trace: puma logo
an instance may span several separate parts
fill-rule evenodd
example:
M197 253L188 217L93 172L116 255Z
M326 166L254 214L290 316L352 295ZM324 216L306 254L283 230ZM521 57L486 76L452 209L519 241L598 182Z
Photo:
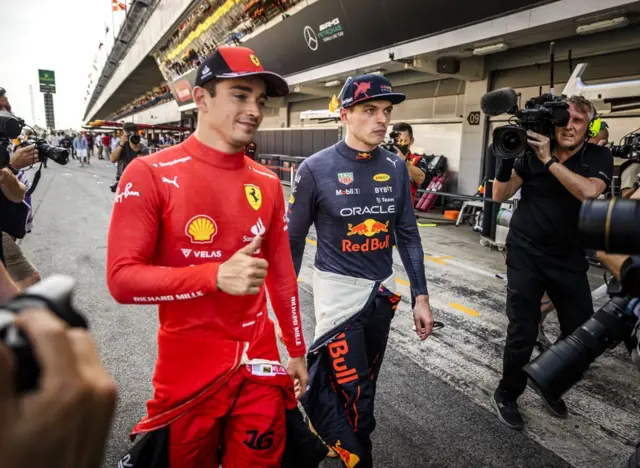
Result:
M178 189L179 187L179 186L177 182L177 176L176 176L172 179L168 179L164 177L162 177L162 182L176 186Z
M394 160L390 159L392 158L387 157L386 159L394 165L394 167L396 166L396 162L398 161Z

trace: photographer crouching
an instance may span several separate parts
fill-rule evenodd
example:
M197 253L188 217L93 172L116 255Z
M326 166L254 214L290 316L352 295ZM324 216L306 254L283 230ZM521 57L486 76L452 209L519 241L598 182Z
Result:
M128 122L123 125L123 133L117 145L110 155L110 161L117 164L116 182L111 187L112 192L116 192L118 181L120 177L129 163L139 156L144 156L149 155L149 148L141 142L141 136L136 133L137 127L133 124Z
M520 126L500 127L494 134L494 144L498 158L493 193L494 201L506 201L522 188L520 203L513 215L507 240L507 268L508 286L506 306L509 322L503 360L503 376L491 400L501 422L513 429L523 430L524 422L518 409L517 400L526 388L528 379L522 368L528 363L535 345L541 316L540 304L543 293L547 292L557 311L562 339L569 335L593 314L593 305L587 275L588 265L578 232L578 220L581 204L585 199L596 198L605 191L613 173L613 157L609 149L588 143L590 125L596 116L594 106L582 97L574 96L567 99L544 95L528 102L524 110L508 111L520 118ZM534 387L553 416L565 418L569 412L562 398L553 400L546 398ZM520 144L524 147L523 154L508 153ZM534 132L531 128L538 129L546 134Z

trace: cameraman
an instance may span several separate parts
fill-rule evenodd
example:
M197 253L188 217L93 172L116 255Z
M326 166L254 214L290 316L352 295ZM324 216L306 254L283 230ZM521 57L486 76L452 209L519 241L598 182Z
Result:
M137 134L135 125L129 123L125 123L123 129L123 133L117 145L110 155L110 162L118 164L117 169L117 176L120 176L129 163L139 156L149 155L149 148L141 142L141 138L139 134Z
M25 203L27 210L26 224L25 228L28 232L33 219L31 207L31 196L25 196L30 184L24 169L39 162L39 157L36 145L32 145L17 147L12 155L9 150L11 173L15 173L16 179L20 185L16 187L13 177L6 177L13 189L3 189L3 195L10 201L17 203ZM2 241L0 245L2 260L12 278L22 288L35 284L40 280L40 275L34 266L25 256L16 242L16 236L2 231ZM17 221L14 210L10 211L4 209L4 216L0 216L0 230L3 224L5 229L12 231L9 226ZM0 111L10 111L11 107L3 88L0 99ZM27 136L34 133L27 130L24 135ZM0 210L2 207L2 200L0 200ZM7 194L18 195L13 197ZM24 186L24 194L22 194Z
M27 190L24 184L21 183L9 167L0 168L0 189L5 197L10 201L16 203L21 203L24 199ZM34 162L38 152L35 149L35 144L16 151L21 158L29 158L29 156L34 157ZM0 88L0 111L4 111L11 112L11 106L9 102L4 88Z
M428 171L426 160L422 156L411 153L411 147L414 142L413 130L410 124L403 122L399 122L394 125L392 131L397 133L396 144L396 153L406 164L411 180L410 188L412 197L412 204L415 204L417 192L424 182Z
M590 102L579 96L572 96L566 100L570 117L566 127L555 127L555 144L551 144L550 138L532 131L527 131L528 143L535 153L516 160L498 158L495 181L493 187L493 199L500 202L507 201L522 186L521 199L511 221L508 237L507 267L508 287L506 307L509 320L503 360L503 376L491 400L499 419L508 427L519 430L523 429L524 423L518 409L517 400L527 386L527 377L521 368L528 363L535 345L541 316L540 305L545 290L556 308L561 330L561 338L567 337L593 314L591 291L586 274L588 266L584 250L579 242L578 221L581 202L587 198L596 198L605 190L611 179L613 168L613 156L609 149L588 143L588 129L595 116L595 109ZM558 417L566 417L568 413L564 400L549 401L542 399L551 413Z

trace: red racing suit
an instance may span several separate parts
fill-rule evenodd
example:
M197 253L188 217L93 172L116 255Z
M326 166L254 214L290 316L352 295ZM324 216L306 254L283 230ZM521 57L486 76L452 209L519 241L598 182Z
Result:
M219 266L258 235L263 236L262 246L253 254L269 261L266 285L290 357L305 356L305 349L299 307L297 282L289 246L283 194L279 179L270 171L241 154L224 154L204 145L192 136L183 143L143 158L136 158L125 170L116 193L108 240L107 279L110 292L118 302L133 304L159 304L158 356L153 379L154 395L147 405L148 414L134 428L132 434L152 431L165 427L189 412L201 412L207 403L223 387L235 386L239 371L252 382L283 387L288 409L295 407L291 380L278 365L280 361L273 324L268 317L265 287L257 295L231 296L217 289L216 279ZM279 372L251 373L252 368L272 370L270 365Z

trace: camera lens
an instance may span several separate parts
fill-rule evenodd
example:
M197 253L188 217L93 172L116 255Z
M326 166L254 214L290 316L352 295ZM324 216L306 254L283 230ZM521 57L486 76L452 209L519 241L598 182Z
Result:
M62 165L66 165L68 161L69 155L68 150L62 147L55 147L50 145L44 140L38 140L36 143L38 152L42 160L46 159L50 159L58 164Z
M140 135L136 134L134 134L129 137L131 143L136 144L140 143L141 138Z
M522 128L514 126L505 126L503 127L499 127L494 130L493 141L494 139L494 151L497 157L505 159L512 159L524 156L527 145L526 144L526 131Z
M629 299L615 296L600 309L586 322L565 339L556 343L526 366L523 370L547 399L551 401L556 401L580 380L591 364L596 359L608 348L613 348L630 335L636 319L624 313Z
M584 200L581 210L579 221L579 231L582 236L585 248L605 251L609 253L632 254L640 254L640 244L637 234L640 230L640 200L633 200L616 198L611 200Z
M502 141L502 145L507 151L512 152L517 150L520 146L520 141L517 134L511 131L504 133Z

